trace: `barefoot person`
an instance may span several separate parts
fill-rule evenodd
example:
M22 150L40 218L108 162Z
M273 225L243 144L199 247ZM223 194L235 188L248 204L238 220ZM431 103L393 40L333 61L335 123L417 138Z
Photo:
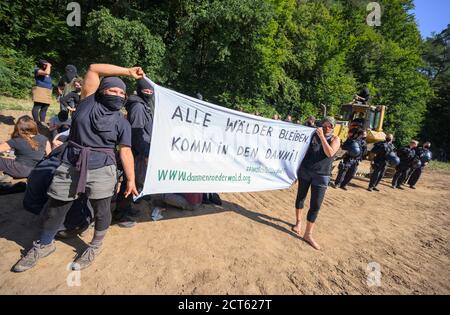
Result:
M75 261L71 268L80 270L89 266L100 253L103 240L111 221L111 213L110 204L117 182L115 151L116 146L120 146L120 158L128 180L125 196L132 194L137 195L134 173L134 162L131 150L131 126L119 110L125 105L126 87L123 81L116 76L129 76L139 80L144 74L141 68L125 68L104 64L93 64L89 68L85 78L81 96L82 100L74 114L67 147L62 156L62 164L58 167L48 190L48 205L39 240L34 242L33 246L23 258L12 269L17 272L22 272L35 266L39 259L47 256L55 251L54 238L64 220L74 201L79 198L79 194L85 194L93 208L95 220L95 229L93 238L88 247Z
M292 228L295 233L300 234L301 226L301 211L304 207L304 203L309 190L311 187L310 207L307 216L307 221L306 228L303 239L311 245L311 246L319 251L320 247L315 241L312 236L314 225L316 220L330 180L332 163L335 155L340 147L340 139L332 134L335 124L335 120L331 117L327 117L322 120L322 127L316 129L316 133L312 138L311 143L298 171L298 188L297 197L295 205L296 209L296 224Z

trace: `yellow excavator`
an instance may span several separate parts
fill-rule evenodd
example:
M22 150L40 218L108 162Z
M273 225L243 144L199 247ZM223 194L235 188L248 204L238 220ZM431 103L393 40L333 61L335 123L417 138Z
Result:
M346 140L348 135L348 131L357 125L362 125L363 129L365 129L367 133L367 143L372 144L380 141L384 141L386 136L383 130L383 124L386 110L386 106L382 105L368 105L357 102L342 105L341 110L341 114L336 117L336 126L333 133L340 138L342 143Z
M361 126L367 133L367 137L368 151L370 151L374 143L385 140L386 135L383 131L383 126L386 110L386 106L382 105L368 105L360 102L354 101L352 103L341 105L341 113L336 118L336 125L333 133L340 138L342 143L347 139L349 130L357 126ZM373 158L369 153L367 158L369 161L362 161L358 167L357 176L369 177L371 170L370 162ZM337 161L341 158L345 152L341 150L337 155ZM391 172L388 172L388 177Z

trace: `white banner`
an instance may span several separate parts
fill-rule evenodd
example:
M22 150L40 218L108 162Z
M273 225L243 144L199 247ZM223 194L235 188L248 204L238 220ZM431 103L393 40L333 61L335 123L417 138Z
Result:
M145 182L141 196L149 194L166 193L242 192L272 190L289 188L296 179L298 167L306 152L315 129L301 125L268 119L225 108L187 96L157 85L153 83L155 96L155 109L151 145Z

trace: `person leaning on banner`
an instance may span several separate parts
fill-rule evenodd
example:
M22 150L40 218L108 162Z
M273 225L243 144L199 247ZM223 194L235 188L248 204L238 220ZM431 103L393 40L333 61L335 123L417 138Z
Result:
M55 251L54 238L64 220L74 201L79 198L80 194L85 194L94 210L95 224L94 236L88 247L75 261L71 269L78 270L88 267L101 252L103 239L111 222L111 212L110 208L111 200L115 190L117 178L115 147L120 146L120 158L128 180L125 196L138 194L135 184L134 171L134 161L131 149L131 126L120 111L125 102L126 92L126 87L123 81L115 76L127 76L141 79L144 73L140 67L126 68L105 64L92 64L85 77L81 96L82 100L73 116L72 124L67 146L62 155L62 163L56 170L52 181L48 189L48 205L39 240L34 242L32 248L18 262L12 269L16 272L22 272L35 266L39 259L47 256Z
M377 187L383 177L384 177L388 163L392 163L393 160L398 159L394 152L395 148L393 142L394 138L392 134L387 134L385 141L381 141L374 144L374 146L371 151L375 156L372 164L373 170L370 179L369 184L368 191L380 191Z
M409 178L407 182L411 189L416 189L415 186L418 181L419 180L424 169L432 159L432 154L430 150L431 144L430 142L425 142L422 148L416 148L415 151L416 155L415 160L411 165Z
M50 75L52 66L48 61L42 59L37 62L36 67L34 70L35 85L32 89L32 97L34 104L33 103L32 114L33 118L37 124L43 125L44 127L48 127L45 121L47 111L52 101L52 79Z
M131 95L128 99L125 105L127 112L127 119L131 125L132 139L132 149L135 165L135 178L138 191L142 189L144 184L148 161L152 131L153 121L154 99L154 89L148 80L143 78L137 81L136 91L136 95ZM136 225L136 221L140 214L138 209L133 208L132 197L130 194L126 199L122 193L126 191L127 179L125 175L120 187L120 191L116 200L117 204L115 220L119 221L118 225L122 227L132 227Z
M362 144L359 138L363 130L359 128L354 128L349 131L347 140L342 144L342 149L346 151L341 162L339 164L338 168L339 170L335 181L332 187L335 188L340 188L344 190L347 190L346 186L351 180L356 172L357 167L360 159L363 152Z
M340 147L340 139L332 134L335 126L335 120L331 117L326 117L321 122L321 127L317 128L316 133L312 138L307 152L298 170L298 190L295 204L296 212L296 224L291 228L294 232L300 235L301 223L301 211L304 207L304 203L309 190L311 187L310 207L307 216L307 221L306 228L303 239L311 245L311 246L319 251L320 247L315 241L312 236L314 226L330 180L331 174L332 164L335 155Z
M408 171L412 164L414 160L416 153L415 149L417 148L418 142L415 140L411 140L409 145L401 148L397 152L397 154L400 159L400 163L396 168L396 172L392 180L392 188L403 189L402 184L407 180Z

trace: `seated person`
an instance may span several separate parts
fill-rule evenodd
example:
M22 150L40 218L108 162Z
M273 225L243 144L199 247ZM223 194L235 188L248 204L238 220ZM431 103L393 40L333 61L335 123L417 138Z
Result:
M71 112L75 111L75 110L78 105L80 101L80 98L82 86L82 79L74 79L74 90L70 92L66 95L61 97L60 100L60 107L61 111L66 111Z
M49 129L51 133L53 139L55 138L57 134L65 132L65 131L69 130L71 124L71 120L68 116L68 112L66 111L60 111L57 115L52 117L49 122Z
M12 159L0 157L0 171L14 178L27 178L32 170L44 157L50 153L51 149L49 141L45 136L38 134L38 130L36 122L30 116L21 116L15 125L14 130L11 136L11 139L4 143L0 144L0 153L14 149L15 159Z

